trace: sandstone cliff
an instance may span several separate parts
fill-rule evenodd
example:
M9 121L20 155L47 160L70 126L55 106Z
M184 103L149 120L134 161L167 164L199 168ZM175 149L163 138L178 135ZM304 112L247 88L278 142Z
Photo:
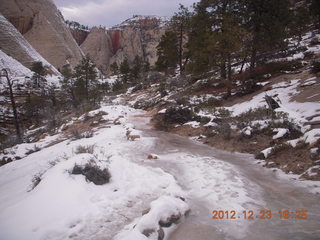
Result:
M85 30L69 28L70 31L73 37L79 46L84 42L89 34L89 31Z
M85 54L88 54L102 71L104 72L108 71L110 64L115 62L119 65L123 62L126 57L131 63L136 56L140 56L143 60L153 66L157 60L157 50L156 48L161 38L165 31L165 25L166 19L153 16L135 16L112 28L107 30L100 28L93 28L81 47Z
M107 72L110 62L111 57L113 56L112 47L112 43L110 37L107 33L105 29L106 28L99 28L95 27L91 29L90 33L87 37L83 44L82 43L81 47L84 53L89 55L92 60L94 60L95 63L101 71L106 72Z
M51 0L5 0L1 0L0 11L23 35L34 48L46 59L57 68L61 68L64 64L69 63L74 67L81 60L83 53L75 41L65 23L61 14Z
M141 57L152 66L154 66L157 59L157 51L156 47L160 41L161 37L165 32L165 24L167 19L155 16L134 16L134 17L125 21L119 25L114 27L108 31L111 37L114 46L120 46L114 49L115 55L112 57L111 62L117 62L119 65L126 57L131 63L137 54ZM118 37L113 37L118 35Z
M8 22L6 18L0 14L0 48L6 55L10 56L28 68L32 66L33 62L41 61L44 65L48 67L51 73L58 74L58 71L39 54L17 30L12 24ZM2 57L5 55L1 55L1 61L5 62L2 65L5 66L5 63L9 59Z

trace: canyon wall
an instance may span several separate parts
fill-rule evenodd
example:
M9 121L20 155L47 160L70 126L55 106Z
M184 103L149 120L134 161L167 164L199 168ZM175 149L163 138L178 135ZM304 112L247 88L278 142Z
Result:
M72 36L67 26L64 21L63 17L51 0L1 0L0 11L17 29L36 50L50 63L57 68L61 68L64 64L71 64L73 67L77 65L82 58L83 54L82 51Z
M154 67L157 60L157 50L156 48L161 38L165 31L166 27L165 28L166 19L154 16L135 16L127 20L120 24L109 29L99 28L93 28L88 36L81 46L84 53L89 55L97 65L104 73L108 72L110 64L116 62L119 66L126 58L131 64L137 55Z

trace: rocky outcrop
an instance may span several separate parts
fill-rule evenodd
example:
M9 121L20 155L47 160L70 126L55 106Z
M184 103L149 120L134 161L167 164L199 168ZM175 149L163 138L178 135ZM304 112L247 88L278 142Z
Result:
M165 32L166 27L165 26L167 19L155 16L134 16L133 18L129 19L107 31L112 38L114 52L115 54L110 61L111 63L116 61L119 65L126 57L131 63L136 56L140 56L146 62L148 62L152 66L154 66L157 60L157 51L156 47L160 41L161 37Z
M78 45L79 46L84 42L89 34L89 31L80 29L76 29L70 28L69 29L73 37L74 38Z
M73 66L77 65L82 58L83 54L80 48L75 41L65 23L61 14L51 0L1 0L0 11L20 32L35 49L49 62L57 68L61 68L65 64L69 63Z
M113 55L112 43L110 37L107 33L105 29L106 28L99 28L95 27L91 29L90 33L87 37L83 44L82 43L81 48L85 54L88 54L89 56L95 63L102 72L107 72L110 62L110 60Z
M0 14L0 47L3 52L7 55L12 57L26 67L31 69L32 63L40 61L49 69L51 73L55 74L59 74L57 70L40 55L17 30L12 24L8 22L6 18ZM9 58L5 58L4 55L1 55L1 61L3 61L2 66L11 66L5 63L10 60ZM13 64L11 67L13 68L18 67L17 65Z
M110 29L97 28L93 28L81 47L84 53L89 55L92 59L103 72L108 71L110 64L115 62L119 65L127 58L129 62L133 62L134 58L137 56L141 57L144 61L149 63L153 67L157 60L157 50L156 48L161 38L165 31L165 25L166 19L153 16L136 16L133 18L129 19L118 25Z

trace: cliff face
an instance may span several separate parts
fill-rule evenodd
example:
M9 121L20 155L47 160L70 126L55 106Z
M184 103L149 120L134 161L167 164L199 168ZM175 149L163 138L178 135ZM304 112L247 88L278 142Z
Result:
M6 18L0 14L0 48L6 55L10 56L19 62L26 67L29 68L32 66L33 62L41 61L44 65L48 67L51 73L58 74L58 71L39 54L17 30L12 24L8 22ZM5 62L7 58L1 58L1 61Z
M89 31L85 31L80 29L76 29L70 28L69 29L73 37L74 38L78 45L79 46L84 42L89 34Z
M86 39L81 46L82 49L84 53L89 55L92 60L94 61L98 68L104 72L107 72L110 62L110 60L113 54L112 49L112 43L109 35L106 33L105 28L98 28L94 27L96 28L92 28L90 33L87 37Z
M129 19L118 25L109 30L108 31L109 35L117 37L111 37L113 42L113 46L120 46L115 48L114 49L114 55L110 62L117 62L119 65L126 57L131 63L137 55L141 57L152 66L154 66L157 59L157 51L156 47L160 41L161 37L165 32L166 28L165 27L166 19L155 16L134 16L133 18Z
M20 32L35 49L49 62L57 68L61 68L65 64L69 63L74 67L81 59L83 54L66 25L61 14L51 0L5 0L1 0L0 11Z
M149 62L150 66L154 66L157 59L157 50L156 48L161 38L165 31L165 19L154 16L136 16L133 18L129 19L118 25L110 29L101 29L93 28L89 35L81 46L82 50L91 57L103 72L108 71L109 65L115 62L119 65L123 62L126 57L131 63L136 56L140 56L144 61Z

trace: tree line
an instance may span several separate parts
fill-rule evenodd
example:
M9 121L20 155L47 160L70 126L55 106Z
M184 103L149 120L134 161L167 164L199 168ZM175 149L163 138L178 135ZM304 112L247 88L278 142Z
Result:
M286 39L293 36L297 36L299 42L303 33L314 20L315 25L320 29L320 8L318 0L305 1L275 0L203 0L194 4L192 10L190 10L181 4L179 10L170 20L167 30L163 36L157 48L158 59L156 66L158 70L168 73L174 73L178 65L181 76L187 73L199 74L218 69L221 79L225 81L229 87L229 95L233 74L232 66L236 63L242 63L241 72L245 63L250 64L250 71L254 71L257 65L264 62L270 54L286 49L287 45Z

